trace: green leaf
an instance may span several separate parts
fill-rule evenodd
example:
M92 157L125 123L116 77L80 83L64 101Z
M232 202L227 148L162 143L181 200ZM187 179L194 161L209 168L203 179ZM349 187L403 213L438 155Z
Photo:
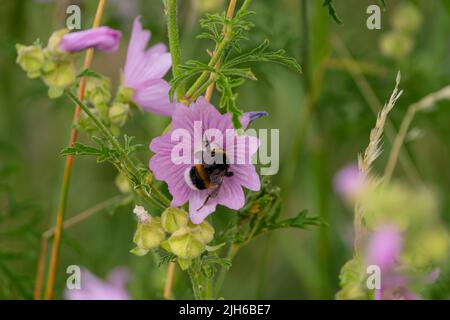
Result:
M130 253L131 253L138 256L143 256L147 254L149 250L144 249L137 247L136 247L131 250L130 249Z
M346 300L355 299L359 300L363 299L367 299L367 293L364 288L363 283L365 276L362 261L355 257L346 263L345 263L341 270L339 277L340 281L341 290L336 294L336 299L341 300Z
M192 263L192 260L177 258L178 263L181 269L184 271L188 269Z
M311 226L315 226L322 227L327 225L321 218L317 217L308 217L308 210L302 210L298 215L293 218L287 219L270 224L266 226L269 230L288 228L292 228L307 229Z
M220 74L219 74L216 82L217 86L217 90L222 93L219 105L221 108L225 108L227 112L231 114L233 126L237 129L241 128L242 126L240 122L240 118L244 112L238 108L236 102L237 94L233 92L233 87L237 86L238 84L242 83L240 79L238 80L234 80Z
M333 3L332 0L324 0L323 5L323 6L327 8L329 14L337 24L343 24L343 22L339 16L338 15L336 11Z
M200 74L204 72L215 72L215 68L211 67L204 63L198 61L192 60L188 60L185 65L180 65L179 68L180 74L172 79L170 82L169 96L172 102L174 99L175 93L178 87L182 85L188 80L195 76Z
M208 252L213 252L218 250L224 246L225 246L226 243L224 242L214 246L210 246L206 245L205 247Z
M280 64L285 66L295 71L296 72L301 73L302 71L301 67L295 59L291 57L287 57L285 51L281 49L276 51L269 50L270 42L266 39L258 46L252 50L248 52L233 58L227 60L223 65L223 69L225 69L245 63L254 62L271 62Z
M77 78L87 77L99 79L103 79L104 77L104 76L97 72L91 69L84 69L84 70L80 72L77 76Z
M65 156L72 155L76 156L77 155L83 155L100 156L102 153L102 151L98 149L88 146L78 142L76 142L72 147L68 147L64 149L61 151L61 155Z

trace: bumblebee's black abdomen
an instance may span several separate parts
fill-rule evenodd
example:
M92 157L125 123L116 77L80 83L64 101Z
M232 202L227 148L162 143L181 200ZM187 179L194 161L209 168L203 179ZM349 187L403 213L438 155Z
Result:
M189 177L192 183L196 188L200 190L204 190L207 189L207 185L206 185L205 181L203 181L196 169L195 165L194 167L191 168L189 173Z

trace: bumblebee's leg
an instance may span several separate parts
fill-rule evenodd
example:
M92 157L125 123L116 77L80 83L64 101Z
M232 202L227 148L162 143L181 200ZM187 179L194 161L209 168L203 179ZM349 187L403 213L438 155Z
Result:
M211 191L207 196L201 207L198 208L197 211L201 210L208 202L211 198L215 198L217 196L221 186L221 183L213 187Z

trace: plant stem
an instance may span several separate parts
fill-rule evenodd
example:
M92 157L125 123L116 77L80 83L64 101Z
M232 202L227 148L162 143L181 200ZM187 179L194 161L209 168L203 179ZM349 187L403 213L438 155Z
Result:
M358 63L354 62L354 59L347 47L339 36L332 37L333 46L336 51L345 61L344 65L359 90L374 114L377 114L382 108L382 104L365 76ZM422 180L418 171L411 159L407 153L399 153L399 159L404 171L412 182L418 185L422 185ZM388 140L393 144L397 134L396 130L391 120L389 118L386 123L385 134Z
M199 284L194 270L190 267L187 270L189 275L192 286L194 296L195 300L200 300L201 298L201 296L199 288Z
M91 118L96 126L102 133L120 155L124 161L125 167L133 175L138 175L138 170L133 162L117 140L116 138L104 124L91 112L89 107L80 100L76 95L69 91L67 93L70 98L79 105L84 112ZM170 205L170 201L161 193L157 189L150 185L151 191L148 195L143 189L141 185L138 185L135 189L138 194L145 199L151 201L159 207L159 208L164 209ZM153 195L157 195L157 199L153 199Z
M54 284L56 276L59 254L60 243L62 232L62 227L65 214L70 181L73 164L73 156L68 156L66 160L60 196L55 228L55 235L52 250L46 288L45 299L52 299L54 292ZM35 291L35 299L40 299L40 295L43 273L45 268L42 268L42 257L40 257ZM99 0L93 26L93 28L99 27L106 3L106 0ZM91 66L93 54L93 49L89 49L86 54L84 64L85 70ZM83 100L85 91L87 78L83 77L80 82L79 96ZM71 132L69 146L73 145L77 139L78 131L74 125ZM73 124L76 124L79 120L80 110L79 106L76 106L73 117Z
M96 214L107 208L108 206L113 205L117 203L124 202L129 202L132 198L131 196L117 195L112 197L93 206L79 213L64 221L63 226L64 230L72 227L87 219ZM53 236L55 232L55 228L50 228L43 233L43 237L47 238L47 239Z
M227 274L228 270L224 268L222 268L219 274L215 283L215 293L218 297L220 293L225 279ZM241 246L235 243L232 243L229 248L226 257L228 259L231 261L233 260L239 250Z
M216 66L220 67L219 61L220 62L225 51L231 39L232 28L228 27L225 32L223 38L217 45L208 64L209 67L216 69ZM211 71L204 71L189 89L186 94L184 100L190 101L193 95L211 75ZM236 4L236 0L230 0L227 12L227 18L231 19L233 15ZM242 12L246 10L250 4L252 0L245 0L241 7L240 6L239 12Z
M168 267L165 285L164 292L164 299L168 300L172 298L172 289L173 281L175 273L176 267L176 262L172 261L170 261Z
M214 89L215 83L215 75L211 73L210 78L211 83L208 86L206 90L205 97L206 100L209 101L211 100ZM233 17L236 5L237 0L230 0L226 15L227 19L231 19ZM227 26L225 24L222 31L225 37L227 33L231 32ZM217 70L219 69L222 61L221 57L218 62L215 64L214 69ZM213 56L216 53L217 49L217 44L216 47L213 52Z
M167 0L167 25L169 42L169 46L172 59L172 71L173 77L177 77L180 73L178 68L181 62L181 53L179 37L179 33L177 17L177 0ZM185 90L184 86L180 85L176 90L176 94L177 100L183 99Z
M208 64L209 67L214 67L220 59L225 50L228 45L230 40L228 37L224 37L222 41L218 44L217 50L213 55L209 63ZM204 71L195 82L189 89L186 94L186 100L189 100L191 97L204 82L207 81L208 77L210 73L209 71Z
M394 171L401 152L401 148L403 144L411 124L415 116L418 111L428 109L432 107L437 101L444 100L450 100L450 86L446 86L438 91L430 94L426 96L419 101L409 106L406 114L402 121L399 131L393 143L392 149L389 156L388 163L385 170L384 175L385 181L389 181L391 178Z
M169 42L169 46L172 59L172 73L174 78L180 75L180 73L178 68L181 62L181 51L180 46L178 25L177 16L177 0L167 0L167 25ZM172 295L172 288L174 276L176 268L176 262L169 262L167 273L166 281L164 291L164 299L171 299ZM185 90L183 85L179 85L176 90L176 96L177 102L184 97Z

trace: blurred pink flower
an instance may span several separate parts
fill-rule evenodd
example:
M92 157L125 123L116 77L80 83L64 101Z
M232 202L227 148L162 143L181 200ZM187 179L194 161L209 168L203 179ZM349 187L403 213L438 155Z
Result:
M100 27L81 31L69 33L63 36L59 45L59 47L62 51L69 52L76 52L84 50L89 48L93 48L102 51L114 51L118 49L119 43L121 36L121 32L110 28L105 26Z
M202 97L188 107L182 104L177 104L172 119L172 129L163 135L152 140L150 148L155 154L150 160L149 166L157 179L165 181L168 185L169 190L173 197L171 206L180 206L189 201L189 209L190 217L193 223L199 224L210 214L215 211L217 204L223 205L231 209L238 210L244 206L245 202L243 187L256 191L260 189L260 180L253 163L244 159L249 159L257 150L259 146L259 140L255 137L244 135L238 136L237 132L233 127L229 114L220 114L217 109ZM224 151L227 158L226 164L221 164L228 174L224 176L217 193L211 197L212 189L208 187L199 190L192 185L189 176L194 165L194 158L199 150L195 149L195 136L200 137L203 149L206 143ZM180 129L187 132L189 141L182 141L189 153L189 161L181 163L175 163L171 155L180 143L179 137L174 139L172 134ZM258 118L266 113L247 113L241 118L245 129L251 120ZM210 129L218 131L224 138L220 141L212 134ZM234 141L228 146L227 141ZM201 128L195 126L200 122ZM213 187L218 185L212 183Z
M378 228L372 235L369 240L366 250L366 261L367 265L376 265L380 268L381 274L381 285L380 289L375 289L375 300L418 300L422 298L409 289L411 283L411 279L399 265L399 260L403 247L403 238L401 232L393 225L386 225ZM439 269L436 269L424 278L418 279L421 283L425 284L434 282L439 277Z
M124 69L124 74L123 85L134 90L133 101L146 111L162 115L172 115L174 108L174 104L169 101L169 85L166 81L162 79L171 67L171 56L164 44L160 43L153 46L148 49L146 47L151 37L150 31L143 30L139 16L134 21Z
M395 226L391 225L386 225L381 227L374 233L373 233L367 246L366 257L368 264L377 265L382 271L390 270L394 267L402 251L403 241L401 234Z
M357 165L351 164L346 166L338 171L334 178L334 186L335 192L344 197L347 198L355 196L364 186L365 182L365 178L360 172Z
M86 269L82 269L81 276L81 289L66 289L64 292L64 296L66 300L130 300L131 298L125 286L129 279L129 274L127 268L115 268L108 276L106 281L101 280Z

